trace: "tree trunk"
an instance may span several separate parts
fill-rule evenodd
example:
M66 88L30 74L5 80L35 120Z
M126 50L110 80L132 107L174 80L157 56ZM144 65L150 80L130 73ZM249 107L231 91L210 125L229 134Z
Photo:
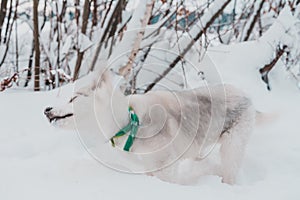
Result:
M34 76L34 91L39 91L40 89L40 50L39 37L39 33L38 16L38 8L39 0L33 0L33 14L34 36L35 55L35 59Z
M44 1L43 16L43 22L41 26L41 31L44 27L47 19L46 13L47 9L46 11L47 7L47 1L46 0Z
M4 36L3 43L7 43L6 42L8 38L8 42L9 41L8 37L7 39L10 28L10 21L12 13L12 3L13 1L11 0L10 3L10 7L8 13L7 21L6 24L6 28Z
M18 40L18 30L17 17L18 17L17 13L17 9L19 4L19 0L16 0L15 7L15 12L14 16L15 24L15 45L16 55L15 68L15 72L18 72L19 70L19 49L18 45L19 47Z
M12 13L11 15L12 11L12 4L10 7L6 30L4 40L3 42L7 44L6 45L3 56L0 62L0 68L4 63L9 50L10 40L11 37L14 24L15 21L17 17L17 12L14 13L14 15L13 20L11 24L9 23ZM12 3L12 0L11 1L10 3Z
M215 20L223 11L228 4L229 4L231 0L225 0L221 6L218 3L220 2L214 2L213 7L215 4L216 8L211 8L213 9L208 8L207 12L204 14L203 18L210 16L209 20L205 23L207 24L203 24L203 26L198 33L190 42L186 47L181 53L181 54L176 57L166 70L149 85L147 87L145 91L145 93L149 91L161 80L176 66L178 62L182 60L186 54L199 39L206 31ZM216 11L214 14L211 14L211 10Z
M106 2L105 4L105 8L106 12L104 16L101 24L101 28L103 28L105 22L109 12L110 12L113 2L114 1L110 1L107 10L106 7Z
M7 4L7 0L3 0L1 1L0 16L0 43L1 41L1 37L2 29L4 21L6 14Z
M93 15L91 28L90 35L90 40L92 40L92 38L93 32L96 26L97 26L98 20L98 9L97 0L93 0Z
M79 8L80 4L80 0L75 0L75 4L74 2L75 8L75 17L77 26L79 27L79 23L80 9Z
M87 27L89 14L90 12L90 7L89 0L85 0L84 4L82 20L82 25L81 32L82 34L86 34ZM77 53L78 54L76 63L75 68L73 79L74 81L78 78L81 65L84 54L84 52L80 52L80 48L78 48Z
M117 29L118 24L122 21L122 16L123 6L125 5L126 1L124 0L118 0L118 1L112 14L106 26L103 34L98 44L90 67L90 71L93 71L102 47L103 44L106 40L107 42L109 38L114 35ZM104 22L103 23L104 25Z
M98 26L97 25L98 19L98 11L97 7L98 9L97 0L93 0L93 12L92 27Z
M31 52L29 58L28 66L27 77L25 82L24 87L27 87L29 83L30 79L31 81L32 75L32 67L33 61L34 47L35 49L34 43L35 45L34 38L32 41L32 45Z
M119 69L119 73L126 79L128 79L129 74L132 69L134 61L137 55L140 48L140 45L143 39L144 33L145 33L145 29L150 19L155 1L156 0L152 0L149 4L146 5L146 11L143 19L141 23L141 27L138 33L135 41L129 58L127 64L123 67Z

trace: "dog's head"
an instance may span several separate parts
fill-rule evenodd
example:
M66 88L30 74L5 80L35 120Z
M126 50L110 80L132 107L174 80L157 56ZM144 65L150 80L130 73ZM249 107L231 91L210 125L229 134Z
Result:
M79 89L75 89L75 91L68 101L63 105L55 107L49 107L45 108L44 113L50 122L57 126L64 128L69 128L74 129L74 121L78 126L78 122L82 122L86 124L91 124L86 122L91 120L91 117L95 117L94 114L99 114L107 115L104 109L110 106L113 90L112 77L113 75L111 71L108 70L103 73L96 75L96 74L92 77L92 81L86 86ZM94 103L97 102L97 104Z

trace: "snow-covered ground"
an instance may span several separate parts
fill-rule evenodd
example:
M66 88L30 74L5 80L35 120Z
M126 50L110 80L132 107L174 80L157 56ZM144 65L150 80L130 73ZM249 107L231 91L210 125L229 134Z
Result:
M300 133L297 122L300 115L300 91L290 79L280 64L270 74L272 92L268 92L255 66L260 67L266 60L261 60L259 55L263 54L265 45L258 42L249 42L242 46L236 45L210 50L208 54L211 58L210 62L216 65L224 82L229 82L241 88L251 96L257 109L262 112L268 113L263 124L256 127L249 143L243 166L239 175L237 184L233 186L221 183L221 179L216 176L201 177L197 186L181 186L160 181L156 178L143 175L124 174L105 167L92 158L84 149L75 131L66 131L53 127L43 115L43 111L46 106L63 101L71 96L72 86L68 86L51 92L42 92L36 93L19 91L11 89L0 94L0 200L21 199L29 200L42 199L70 199L74 200L79 199L181 199L240 199L279 199L296 200L300 198Z

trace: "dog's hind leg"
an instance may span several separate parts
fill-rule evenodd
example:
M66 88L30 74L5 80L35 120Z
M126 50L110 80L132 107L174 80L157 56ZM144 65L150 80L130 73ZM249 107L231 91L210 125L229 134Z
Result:
M164 181L170 182L183 185L192 185L197 184L198 181L201 176L206 175L220 175L217 173L218 165L207 158L203 160L199 160L190 158L186 158L178 161L175 163L159 171L154 172L152 175L153 175L160 179Z
M240 168L244 153L249 137L254 125L255 117L255 112L252 106L249 106L237 119L237 120L229 130L222 135L220 141L221 145L220 149L221 163L220 169L221 171L220 173L223 178L221 181L230 184L234 184L236 180L236 176L238 173Z

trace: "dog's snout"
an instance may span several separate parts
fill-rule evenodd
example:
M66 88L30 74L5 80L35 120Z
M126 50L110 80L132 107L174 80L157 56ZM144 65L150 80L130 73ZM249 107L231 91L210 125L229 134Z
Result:
M50 113L49 112L54 108L50 107L47 107L44 111L45 116L46 115Z

